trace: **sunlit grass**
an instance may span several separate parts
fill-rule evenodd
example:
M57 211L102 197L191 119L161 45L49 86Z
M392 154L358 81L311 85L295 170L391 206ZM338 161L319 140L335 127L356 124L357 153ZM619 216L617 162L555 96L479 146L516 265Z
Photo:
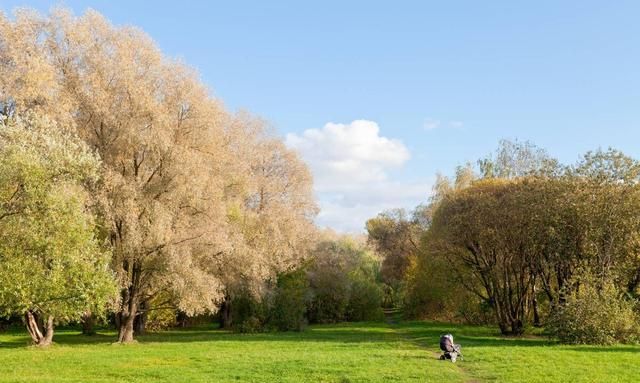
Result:
M640 347L619 346L613 347L580 347L560 346L543 338L503 339L491 328L449 325L420 322L406 322L401 324L366 323L314 326L302 333L235 334L209 328L171 331L141 337L137 344L123 346L112 344L116 334L106 331L92 337L86 337L73 330L58 331L55 345L47 349L29 348L26 335L17 329L0 335L0 382L300 382L563 382L632 382L640 380L640 370L636 362L640 356ZM456 364L438 360L438 337L445 332L452 332L463 347L465 360Z

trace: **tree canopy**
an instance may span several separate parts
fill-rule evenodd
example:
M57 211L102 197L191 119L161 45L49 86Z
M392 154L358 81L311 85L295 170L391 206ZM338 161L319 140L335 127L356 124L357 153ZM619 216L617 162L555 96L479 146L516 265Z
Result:
M190 315L215 310L236 284L246 283L257 289L266 280L297 263L303 258L313 231L312 220L316 211L308 169L259 119L227 112L219 101L211 97L194 70L177 61L165 57L150 38L136 28L114 26L94 10L77 17L63 9L56 9L46 16L27 10L18 10L13 20L0 14L0 104L4 115L37 113L71 129L100 157L101 187L93 194L112 254L111 265L120 289L117 317L120 329L119 341L132 341L134 321L155 306L172 306Z
M25 316L27 326L35 344L47 345L52 341L54 321L63 323L79 319L86 310L99 310L114 298L115 287L109 265L109 251L99 243L92 213L89 209L89 190L95 187L99 177L99 160L84 143L68 131L47 120L30 117L2 117L0 121L0 217L0 314L17 314Z

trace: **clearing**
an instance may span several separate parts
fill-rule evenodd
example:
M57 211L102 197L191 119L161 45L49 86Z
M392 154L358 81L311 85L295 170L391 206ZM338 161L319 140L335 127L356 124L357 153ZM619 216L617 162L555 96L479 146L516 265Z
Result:
M28 336L18 329L0 334L0 382L297 382L623 382L640 382L640 346L593 347L589 346L560 346L544 338L503 338L492 328L421 322L400 322L396 323L358 323L312 326L305 332L237 334L211 328L202 328L161 332L140 337L138 343L124 346L112 344L115 334L106 330L93 337L82 336L77 330L61 330L56 333L54 345L47 349L28 347ZM462 343L465 360L455 363L437 360L439 334L453 332L456 343Z

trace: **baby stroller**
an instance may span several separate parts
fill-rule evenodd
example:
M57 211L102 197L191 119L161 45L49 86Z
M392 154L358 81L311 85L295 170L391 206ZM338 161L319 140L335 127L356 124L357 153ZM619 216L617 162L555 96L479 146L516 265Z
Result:
M445 360L450 359L454 364L458 358L463 359L461 352L461 345L453 343L453 337L451 334L441 335L440 342L440 348L444 353L440 357L441 360Z

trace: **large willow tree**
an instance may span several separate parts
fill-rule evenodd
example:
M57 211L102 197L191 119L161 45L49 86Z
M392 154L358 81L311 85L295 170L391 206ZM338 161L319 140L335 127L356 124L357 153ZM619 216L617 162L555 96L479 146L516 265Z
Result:
M0 100L5 114L33 110L76 127L78 134L101 156L104 182L98 199L113 252L112 266L121 288L118 316L120 342L132 341L135 317L154 306L171 306L190 314L216 309L231 284L243 279L257 285L303 256L315 208L311 195L311 181L305 166L276 139L264 134L264 124L254 120L230 115L217 100L211 98L195 72L181 63L165 58L148 36L136 29L115 27L93 10L78 18L63 10L55 10L46 18L30 11L17 11L14 21L0 16Z

